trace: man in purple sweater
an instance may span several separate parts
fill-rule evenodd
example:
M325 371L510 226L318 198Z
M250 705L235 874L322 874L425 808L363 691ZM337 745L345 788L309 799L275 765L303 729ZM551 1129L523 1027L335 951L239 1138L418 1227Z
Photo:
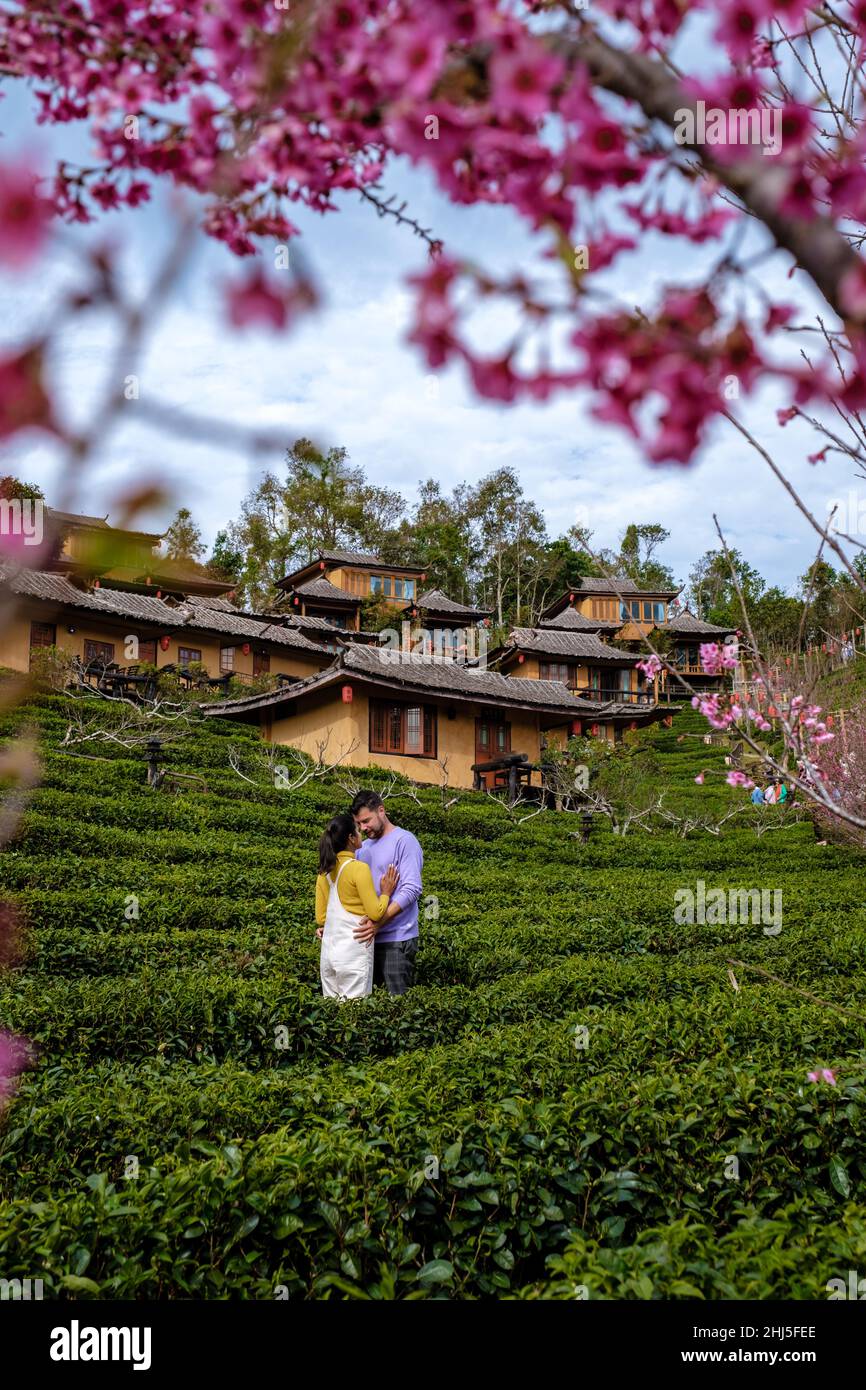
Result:
M413 984L415 959L418 943L418 902L422 894L423 853L419 842L411 832L396 826L390 821L380 796L372 791L360 791L350 806L358 828L366 837L355 857L370 865L376 892L380 892L379 882L391 863L399 872L399 881L386 914L377 926L364 918L354 932L354 937L364 941L374 941L374 985L384 985L392 996L402 994Z

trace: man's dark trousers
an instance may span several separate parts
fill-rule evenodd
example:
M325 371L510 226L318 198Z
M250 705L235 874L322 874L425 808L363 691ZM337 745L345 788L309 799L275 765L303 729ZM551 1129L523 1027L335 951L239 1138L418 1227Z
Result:
M373 986L383 985L391 995L403 995L414 983L414 964L418 946L418 936L406 940L391 942L374 942L374 963Z

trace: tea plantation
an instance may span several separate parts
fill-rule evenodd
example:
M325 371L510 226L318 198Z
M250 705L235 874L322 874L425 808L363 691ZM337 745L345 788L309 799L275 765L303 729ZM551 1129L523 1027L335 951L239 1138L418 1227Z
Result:
M31 1038L38 1056L0 1122L0 1277L41 1277L48 1298L824 1298L826 1281L866 1267L866 945L863 861L851 849L819 845L808 820L757 834L748 814L718 835L597 831L582 844L573 815L549 813L522 822L488 799L467 794L446 811L436 789L390 803L394 818L418 834L426 851L424 920L417 986L403 999L376 996L341 1007L320 997L312 908L316 841L325 818L348 798L333 782L313 781L293 792L246 784L228 765L228 748L252 748L254 731L203 720L167 754L172 767L201 775L207 791L148 788L142 751L90 744L101 762L60 751L70 700L49 694L0 717L2 738L13 738L24 716L39 725L44 773L15 838L0 857L0 890L27 923L24 963L0 976L0 1026ZM721 782L722 753L691 737L704 726L690 710L653 736L671 806L728 808L739 795ZM783 930L768 936L760 923L676 924L673 894L701 880L709 887L782 889ZM809 1082L807 1072L831 1067L837 1084ZM693 784L699 768L716 769L705 788Z

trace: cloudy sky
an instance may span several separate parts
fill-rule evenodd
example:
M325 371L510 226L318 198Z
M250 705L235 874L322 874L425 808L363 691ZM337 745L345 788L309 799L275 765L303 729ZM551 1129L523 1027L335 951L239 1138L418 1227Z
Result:
M592 528L597 545L614 545L628 522L662 522L672 534L661 556L684 581L693 560L716 541L711 512L717 511L725 534L769 580L790 589L815 553L812 535L762 461L726 420L714 424L698 463L689 468L647 466L622 432L596 423L580 395L563 395L546 404L500 407L474 398L459 367L433 377L405 337L412 309L404 278L428 261L422 241L348 198L339 213L324 218L292 212L303 233L303 255L323 294L324 308L289 335L229 329L223 310L223 285L241 267L222 246L202 237L170 307L158 318L139 372L141 397L183 407L215 422L264 427L288 443L303 434L323 445L343 444L371 478L401 490L411 503L420 480L435 476L446 489L506 464L517 468L528 496L542 507L552 537L578 521ZM241 501L264 470L281 471L282 450L251 458L237 446L179 438L142 422L133 404L98 452L73 503L82 511L105 515L124 488L154 477L170 486L176 504L188 504L208 541L238 513ZM540 250L508 210L451 208L425 174L395 165L386 189L409 199L411 213L443 240L450 252L477 258L498 271L528 268ZM820 446L799 421L780 431L774 413L783 400L767 387L739 405L743 418L822 517L831 498L847 497L855 482L845 464L808 465L805 457ZM59 291L79 278L81 234L67 231L26 277L0 278L0 342L21 344L48 325ZM51 360L52 380L68 419L83 424L108 380L116 325L99 314L79 315L63 330ZM161 191L148 208L104 218L99 232L121 245L125 280L131 291L144 293L175 224L169 198ZM82 129L36 127L28 94L10 89L0 111L3 159L30 150L48 167L52 155L87 159L90 144ZM671 268L670 244L649 236L606 280L625 305L650 305ZM42 484L49 501L57 501L62 456L46 436L29 433L7 448L1 469ZM814 307L807 284L787 281L788 258L777 257L761 271L765 288ZM701 250L684 244L676 272L699 284L708 259ZM140 521L161 530L174 510L168 507ZM484 329L494 336L506 326L492 321Z

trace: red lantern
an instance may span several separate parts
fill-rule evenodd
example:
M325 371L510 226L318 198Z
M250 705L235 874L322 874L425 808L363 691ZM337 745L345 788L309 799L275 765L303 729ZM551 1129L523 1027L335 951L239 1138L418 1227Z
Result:
M518 663L523 664L525 660L525 655L521 652L518 656Z
M582 732L582 720L576 719L571 722L571 736L580 736Z
M161 599L162 595L161 590L157 590L157 594L156 595L157 599Z
M569 602L572 603L574 602L574 598L575 596L573 592L569 592Z
M638 726L636 721L632 720L629 726L631 732L637 731Z
M353 699L353 688L349 685L342 686L342 701L345 703L351 703Z
M100 581L97 577L94 581L94 588L98 589L99 587L100 589Z
M319 566L320 570L325 570L326 566L324 561L320 561Z
M664 727L668 728L672 727L673 720L673 716L667 715L663 721Z
M295 595L293 599L293 604L296 606L300 605L299 604L299 599L297 595Z
M599 732L599 726L597 723L592 725L589 732L593 736L597 736Z
M426 581L427 577L426 573L421 574L421 581L424 582Z
M250 655L251 646L249 642L245 642L242 647L242 651L244 655Z
M161 650L166 651L169 649L171 639L169 635L164 635L159 639L159 643Z

